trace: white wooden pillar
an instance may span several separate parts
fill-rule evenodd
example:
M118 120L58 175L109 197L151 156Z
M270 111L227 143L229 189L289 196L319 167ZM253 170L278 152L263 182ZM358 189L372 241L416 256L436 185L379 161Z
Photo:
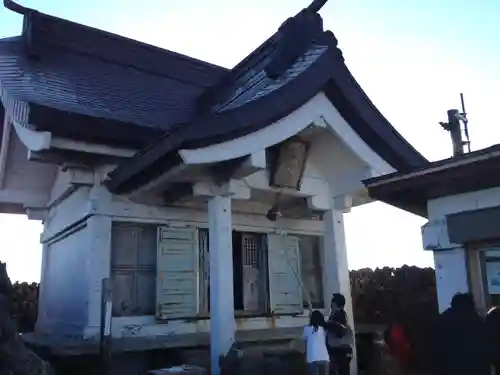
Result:
M231 196L216 195L209 198L208 208L209 222L209 249L210 271L210 310L211 354L211 375L220 375L219 358L226 356L235 340L235 333L236 327L234 315L232 237L231 202Z
M471 270L467 269L471 266L467 259L467 251L461 245L450 242L445 215L447 211L439 210L440 205L429 205L429 215L433 215L435 218L430 218L428 222L422 226L422 240L424 249L433 251L435 267L436 286L439 311L442 312L450 307L452 297L457 293L465 293L470 291L469 275Z
M102 284L102 279L110 277L111 269L111 244L112 220L110 216L94 215L87 220L87 226L85 230L87 231L87 242L89 257L87 266L88 268L88 317L87 326L85 330L84 337L93 337L98 330L101 324Z
M469 284L466 254L466 250L460 247L453 249L434 251L434 255L436 284L439 312L442 312L450 307L451 299L457 293L465 293L469 292Z
M326 310L329 311L330 303L333 293L341 293L345 296L346 302L345 308L349 322L353 330L355 329L354 324L350 282L346 248L345 233L343 217L343 210L333 208L325 212L323 218L325 227L324 230L323 252L324 276L324 297ZM351 375L357 375L357 368L355 348L353 346L353 359L351 363Z

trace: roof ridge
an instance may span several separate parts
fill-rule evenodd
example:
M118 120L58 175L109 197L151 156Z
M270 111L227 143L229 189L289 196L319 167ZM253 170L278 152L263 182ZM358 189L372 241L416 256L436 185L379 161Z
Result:
M202 65L213 68L229 70L230 69L209 62L174 51L168 49L144 42L108 31L100 29L96 27L87 25L40 12L37 11L38 14L54 20L58 22L65 23L71 26L76 27L107 36L111 38L116 39L135 44L143 48L154 50L158 52L167 53L173 57L192 63Z
M25 7L11 0L3 0L3 4L5 8L14 12L21 14L29 19L32 19L33 14L50 18L56 21L68 24L74 27L90 30L96 33L105 34L106 36L137 44L143 47L169 53L173 57L188 61L189 62L207 66L217 69L229 70L229 69L212 63L167 49L143 42L104 30L91 26L68 20L55 16L47 14L31 8ZM29 25L24 25L24 30L29 29ZM323 2L327 0L314 0L313 3L317 1Z
M200 95L199 100L198 98L200 109L201 107L203 112L216 102L216 98L222 89L223 90L229 83L236 81L248 71L248 65L256 65L262 56L263 51L271 47L276 38L276 33L275 33L261 44L233 67L213 85ZM252 57L256 61L252 61Z
M323 38L325 34L322 17L317 13L328 0L314 0L309 6L303 9L293 16L288 18L279 26L277 31L236 65L214 85L205 91L199 98L199 107L202 112L208 111L217 101L222 96L243 76L250 70L256 67L266 59L268 59L267 63L262 67L268 77L272 79L278 79L296 60L308 47L314 41Z
M212 84L213 79L207 79L215 74L222 73L229 69L202 60L173 51L100 29L36 11L30 11L25 17L25 25L23 31L23 36L31 41L34 50L43 56L43 48L36 50L37 44L46 44L62 48L76 53L91 56L118 65L131 67L153 74L187 82L200 86L207 86ZM125 61L108 50L107 45L115 45L123 44L123 53L128 53L131 58ZM176 65L175 69L167 70L159 59L167 60ZM180 71L197 72L198 81L188 74L171 74ZM95 43L89 42L93 38ZM138 60L138 55L143 56Z
M235 73L241 70L244 66L249 64L254 56L259 56L263 50L267 48L276 41L277 38L280 33L285 25L291 20L306 12L316 13L325 5L328 0L313 0L308 7L303 9L294 16L288 18L279 26L277 31L255 49L237 64L232 68L230 70L231 73ZM243 74L236 75L236 79L238 79Z

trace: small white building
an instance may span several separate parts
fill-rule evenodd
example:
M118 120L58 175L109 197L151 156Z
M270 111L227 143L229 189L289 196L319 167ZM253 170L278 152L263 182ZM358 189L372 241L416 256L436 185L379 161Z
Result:
M44 223L42 276L36 336L51 336L53 346L61 347L61 340L86 340L94 344L100 328L101 282L105 277L113 280L113 338L136 338L122 343L130 350L206 345L211 337L212 359L227 353L232 343L290 338L308 321L307 304L327 311L332 292L341 292L348 298L347 311L353 324L343 218L351 208L371 201L362 180L398 171L406 171L427 164L427 160L411 147L378 111L348 71L334 35L324 30L318 10L322 6L316 2L285 22L277 32L231 70L24 8L24 26L22 35L0 41L0 88L3 122L0 158L0 211L25 214Z
M366 181L366 185L372 197L429 219L422 229L422 236L424 248L434 253L437 292L440 312L448 309L453 296L457 293L469 292L473 294L478 309L484 313L491 307L500 305L500 181L498 170L500 163L500 145L494 146L432 163L408 173L395 173Z

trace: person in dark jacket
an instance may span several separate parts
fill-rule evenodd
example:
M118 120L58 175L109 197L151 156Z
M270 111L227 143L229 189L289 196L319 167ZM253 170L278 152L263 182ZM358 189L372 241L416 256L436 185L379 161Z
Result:
M346 301L344 296L339 293L334 293L331 302L331 312L328 320L325 326L327 333L327 347L330 357L332 372L336 375L350 375L350 364L353 352L352 347L354 339L352 330L348 323L347 315L344 309Z
M500 375L500 307L492 307L488 312L486 316L486 321L490 338L491 361L495 369L495 375Z
M485 320L477 313L472 295L467 293L460 293L455 295L452 299L450 308L443 312L439 317L436 323L435 331L434 350L434 375L490 375L489 337Z

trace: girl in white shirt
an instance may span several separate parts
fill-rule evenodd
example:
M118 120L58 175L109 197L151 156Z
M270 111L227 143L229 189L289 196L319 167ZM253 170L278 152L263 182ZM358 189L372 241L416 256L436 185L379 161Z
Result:
M308 375L328 375L329 371L329 357L326 345L326 339L325 332L323 327L325 323L323 314L320 311L316 310L310 314L310 324L304 327L303 339L306 341L306 352Z

